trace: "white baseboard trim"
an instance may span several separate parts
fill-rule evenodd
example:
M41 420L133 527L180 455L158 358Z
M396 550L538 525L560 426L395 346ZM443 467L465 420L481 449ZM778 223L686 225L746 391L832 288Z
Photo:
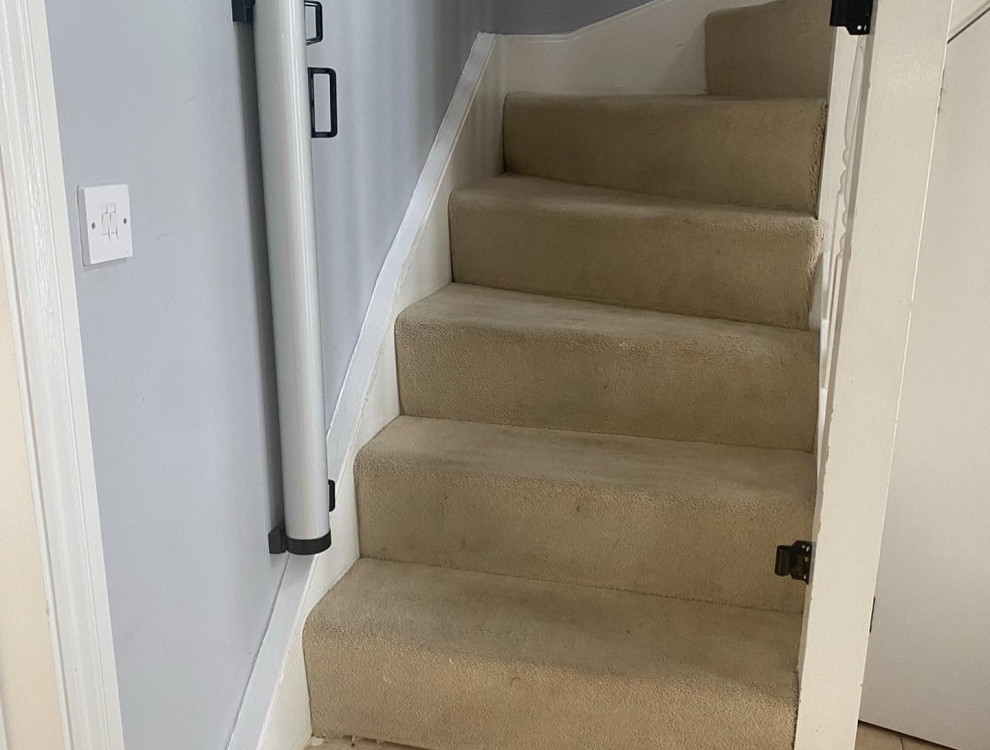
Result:
M518 36L503 37L507 90L574 93L613 92L649 92L671 94L702 94L707 92L704 53L704 26L706 17L713 11L757 4L766 0L655 0L566 35Z
M295 750L304 746L310 735L309 697L302 651L302 628L311 609L359 557L356 502L352 468L357 450L399 414L393 331L398 312L451 282L447 207L450 191L501 172L501 109L505 89L495 35L478 34L403 219L378 278L327 434L329 474L336 479L336 508L332 517L333 547L315 559L291 558L286 568L268 627L227 750Z
M949 34L949 42L953 39L983 15L990 11L990 0L954 0L952 7Z

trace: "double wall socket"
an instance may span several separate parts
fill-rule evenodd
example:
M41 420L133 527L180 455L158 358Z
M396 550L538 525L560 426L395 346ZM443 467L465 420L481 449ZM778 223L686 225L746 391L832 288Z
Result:
M132 229L128 185L107 185L94 187L79 187L78 192L78 202L84 265L89 266L127 258L133 256Z

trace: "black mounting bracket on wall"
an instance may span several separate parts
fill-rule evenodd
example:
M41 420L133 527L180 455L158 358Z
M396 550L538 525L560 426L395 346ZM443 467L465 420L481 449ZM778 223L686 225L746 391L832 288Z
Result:
M843 27L852 35L867 35L871 32L874 0L833 0L832 4L830 26Z
M269 552L273 555L288 553L298 555L313 555L318 554L331 547L331 533L329 532L323 537L316 539L295 539L288 537L284 521L269 532L268 538ZM334 480L329 480L329 513L335 509L335 484Z
M338 132L337 111L337 79L335 70L330 68L320 68L310 67L308 71L309 85L309 97L311 128L311 138L335 138ZM329 130L320 130L317 126L316 99L316 76L325 76L328 82L329 90L329 113L330 121Z
M782 577L788 577L808 583L810 577L813 549L812 543L808 541L797 541L790 545L782 545L777 547L775 567L775 574Z
M337 76L334 69L322 67L309 67L308 72L309 100L312 138L333 138L338 134L337 93ZM325 76L328 84L329 92L328 98L329 106L329 130L320 130L317 125L316 98L316 76ZM315 30L313 36L306 38L306 46L321 43L324 39L324 10L321 0L302 0L305 8L313 10ZM253 12L256 0L232 0L232 18L235 23L253 23L254 18Z
M234 22L249 23L253 23L253 9L255 4L255 0L232 0L232 16Z
M232 0L232 20L236 23L253 23L253 11L255 4L255 0ZM323 40L323 8L322 3L318 0L304 0L304 5L308 8L312 8L315 13L316 32L315 36L307 39L307 45L319 43Z

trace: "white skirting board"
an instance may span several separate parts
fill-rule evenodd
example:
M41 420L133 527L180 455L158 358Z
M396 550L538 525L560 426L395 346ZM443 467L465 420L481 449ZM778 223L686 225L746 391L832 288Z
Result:
M507 90L567 93L616 92L648 92L670 94L706 94L704 50L704 25L707 15L718 10L761 4L766 0L655 0L566 35L522 36L503 37Z

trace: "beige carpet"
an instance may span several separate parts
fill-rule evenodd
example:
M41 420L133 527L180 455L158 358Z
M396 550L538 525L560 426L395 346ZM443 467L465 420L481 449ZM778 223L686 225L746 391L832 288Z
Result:
M706 69L708 90L713 95L749 97L817 97L827 90L830 68L823 61L829 61L835 30L828 25L832 0L778 0L760 6L726 10L710 14L706 24Z
M450 205L451 250L454 276L459 282L675 313L807 329L811 285L820 246L821 224L808 214L700 203L507 174L453 194Z
M356 469L362 556L801 613L805 594L800 586L777 585L767 554L782 540L809 537L815 499L815 466L811 454L671 441L403 417L393 423L362 451Z
M948 750L935 745L863 724L860 724L855 750ZM411 748L348 736L344 738L323 739L314 737L309 747L331 750L354 748L361 750L416 750ZM615 748L613 750L651 750L652 744L647 741L631 747ZM528 750L528 745L525 744L517 750Z
M314 727L318 733L386 737L390 741L424 748L619 747L652 738L656 749L715 748L766 750L789 747L794 732L796 683L795 668L801 616L695 603L644 595L366 559L361 561L314 610L307 623L304 643L313 702Z
M819 334L806 329L822 226L815 219L829 54L818 0L783 0L713 16L707 26L709 84L715 93L750 97L509 94L503 115L506 174L453 193L449 206L453 284L401 312L394 329L402 415L360 451L354 470L362 558L310 615L303 636L314 732L325 737L361 737L426 750L607 750L638 747L662 750L788 750L793 744L797 699L796 669L805 586L773 575L775 547L811 535L816 479L813 450L818 406Z
M506 170L514 173L575 183L702 201L795 210L810 213L816 209L826 105L822 99L776 99L758 100L640 95L594 96L517 93L508 95L504 109L503 132Z
M818 391L818 333L813 332L675 315L454 284L403 312L395 326L402 412L415 416L811 451L815 432Z

